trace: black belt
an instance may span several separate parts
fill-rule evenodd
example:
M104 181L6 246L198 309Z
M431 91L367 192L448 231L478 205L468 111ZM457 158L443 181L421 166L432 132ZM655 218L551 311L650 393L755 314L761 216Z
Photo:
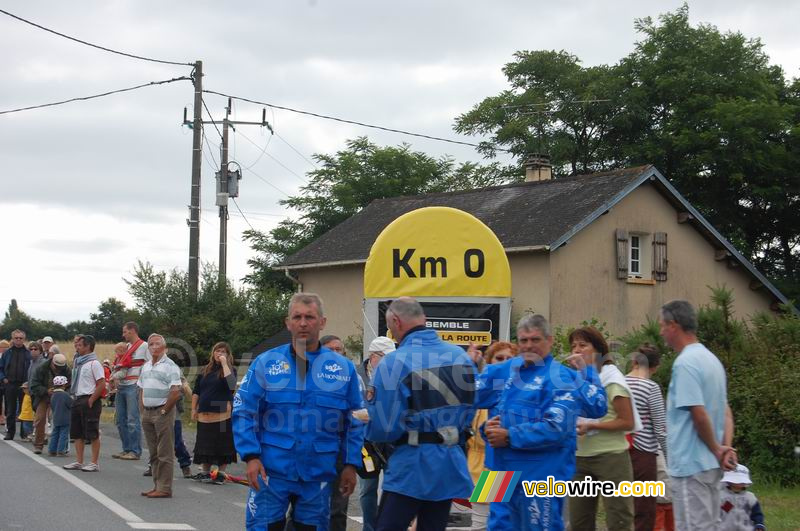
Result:
M440 433L436 432L418 432L418 442L421 444L444 444L444 439ZM406 431L400 438L396 440L393 444L397 446L405 444L408 444L408 434Z
M154 406L144 406L144 409L149 411L162 409L165 407L165 403L164 405Z

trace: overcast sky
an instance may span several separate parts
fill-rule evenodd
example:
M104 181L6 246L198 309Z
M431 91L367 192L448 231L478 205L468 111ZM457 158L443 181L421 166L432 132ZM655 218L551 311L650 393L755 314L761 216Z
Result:
M180 62L204 61L204 88L291 107L423 133L470 141L451 132L454 118L484 98L507 88L500 69L517 50L563 49L581 58L586 65L615 62L632 50L635 40L634 19L677 9L682 1L564 2L435 0L290 0L266 2L173 1L135 0L51 2L3 2L3 9L59 32L129 53ZM188 267L188 213L192 135L181 123L184 106L192 113L192 85L183 81L85 102L0 116L1 210L0 232L5 249L0 267L0 311L15 297L23 310L35 316L64 322L87 318L102 300L114 296L131 303L124 281L137 259L149 261L161 269ZM407 143L434 156L450 154L458 161L481 160L473 149L355 127L270 109L266 116L284 141L255 126L240 126L231 141L231 158L252 169L244 173L239 204L253 227L266 231L289 213L277 201L299 191L313 153L333 153L349 139L364 134L381 145ZM0 72L0 110L56 101L190 74L190 68L128 59L74 43L0 14ZM800 2L730 1L691 2L691 20L761 38L770 57L792 77L800 76L800 42L795 38ZM218 215L214 203L214 159L219 160L219 136L207 126L202 185L201 260L217 262ZM240 239L247 222L230 205L228 274L237 284L248 271L249 247ZM261 106L234 102L234 119L261 120ZM226 100L209 94L205 99L215 118L221 118Z

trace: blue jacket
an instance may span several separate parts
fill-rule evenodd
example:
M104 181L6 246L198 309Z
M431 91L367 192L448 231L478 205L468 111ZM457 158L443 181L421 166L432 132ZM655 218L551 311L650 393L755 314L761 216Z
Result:
M12 346L5 351L0 359L0 382L7 378L11 382L21 383L27 380L30 366L32 358L29 350L26 347L18 348ZM11 360L21 355L23 360L19 365L18 370L18 374L13 374L14 369L12 363L16 364L17 360Z
M526 366L521 357L487 367L478 379L476 407L489 408L489 418L499 415L503 427L509 430L510 446L487 452L486 466L492 470L522 472L522 480L543 480L552 475L557 480L571 480L575 472L576 426L577 417L600 418L607 413L606 395L595 369L591 367L580 373L557 362L549 355L540 363Z
M443 342L433 329L413 330L404 337L398 349L387 355L377 367L373 379L375 394L368 406L370 418L366 438L371 441L392 443L413 431L430 434L442 430L456 435L456 443L472 423L476 368L463 349ZM469 497L473 487L464 451L459 444L421 443L417 445L409 444L398 444L390 458L384 477L383 490L424 500L433 501Z
M261 354L253 361L234 398L232 415L235 446L242 458L259 457L269 475L292 481L330 481L336 478L336 458L341 454L342 462L360 468L363 440L364 424L352 417L351 411L364 407L354 364L346 358L324 347L317 351L306 353L308 361L306 378L302 382L298 377L296 359L289 343Z

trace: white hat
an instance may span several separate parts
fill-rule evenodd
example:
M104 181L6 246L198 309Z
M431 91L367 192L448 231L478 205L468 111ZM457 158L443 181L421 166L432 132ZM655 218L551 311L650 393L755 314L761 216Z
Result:
M396 350L395 344L392 340L387 337L383 336L379 336L374 339L369 345L368 352L380 352L384 354L390 353Z
M44 342L48 342L52 343L54 342L51 336L45 336L42 340L43 344Z
M730 470L725 472L721 482L735 484L751 485L752 483L749 473L749 469L745 466L741 464L738 464L735 470Z
M68 382L66 376L61 375L59 376L55 376L53 380L53 385L56 386L62 386L67 384Z

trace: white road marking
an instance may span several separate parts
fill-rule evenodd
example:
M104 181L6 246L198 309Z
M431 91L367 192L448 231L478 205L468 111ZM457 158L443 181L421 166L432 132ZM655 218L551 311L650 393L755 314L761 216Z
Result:
M178 530L194 530L195 528L187 524L179 523L148 523L121 505L87 483L61 467L36 454L14 441L3 441L8 445L72 484L94 499L106 508L124 520L130 526L135 529Z
M187 524L165 523L132 522L128 522L128 525L134 529L155 530L195 530L195 528Z
M188 489L194 492L204 494L209 494L212 492L210 491L202 488L189 486Z
M363 517L359 516L352 516L348 515L348 518L360 524L363 524Z

